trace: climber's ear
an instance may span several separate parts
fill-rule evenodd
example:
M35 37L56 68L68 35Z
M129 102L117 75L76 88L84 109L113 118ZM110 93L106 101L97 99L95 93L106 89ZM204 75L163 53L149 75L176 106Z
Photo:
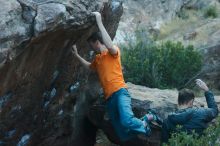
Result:
M100 41L98 40L96 40L94 44L96 48L99 48L100 46Z
M94 42L90 41L89 43L90 47L94 50L96 50L97 47L96 47L98 43L97 42L97 41Z

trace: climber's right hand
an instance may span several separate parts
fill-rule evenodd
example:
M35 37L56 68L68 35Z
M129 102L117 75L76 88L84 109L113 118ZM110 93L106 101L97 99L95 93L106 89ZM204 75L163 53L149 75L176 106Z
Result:
M209 91L209 89L206 83L200 79L196 79L196 83L201 89L205 91Z
M75 44L73 45L71 50L74 56L77 56L78 55L78 51L76 45Z
M96 19L97 22L101 22L102 20L102 18L100 12L92 12L93 15L95 15Z

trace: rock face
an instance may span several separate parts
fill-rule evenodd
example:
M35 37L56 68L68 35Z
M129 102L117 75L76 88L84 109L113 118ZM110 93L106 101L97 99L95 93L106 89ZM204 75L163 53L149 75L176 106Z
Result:
M130 0L125 0L123 5L124 7L124 11L121 22L120 23L118 31L117 29L117 34L115 40L117 42L123 42L125 38L127 35L131 35L138 27L153 31L154 30L156 31L160 29L161 25L172 20L172 19L176 17L177 14L185 4L186 4L191 0L177 0L179 1L173 0L168 0L170 1L162 0L134 0L136 1Z
M124 8L124 12L118 28L117 33L115 38L115 42L122 42L126 41L126 37L132 35L138 28L147 30L150 33L155 33L160 34L161 28L164 25L169 25L172 20L177 18L184 17L184 20L187 14L185 10L189 11L192 10L199 11L200 17L208 6L213 5L219 7L219 0L177 0L179 1L173 0L168 0L170 1L162 0L125 0L123 4ZM214 34L211 40L213 44L214 39L218 34L218 28L211 28L219 24L218 19L200 22L200 21L205 19L201 17L196 21L199 21L199 25L195 25L192 21L187 30L188 31L184 30L186 34L192 33L191 27L196 26L195 29L199 29L204 26L204 29L207 29L213 32L212 29L217 30L215 33L215 37ZM173 32L175 33L170 33L170 39L175 37L176 40L176 35L181 35L181 39L183 34L177 30ZM219 41L215 39L215 44ZM176 27L179 27L177 22ZM173 23L172 26L176 26ZM205 42L201 42L203 43L199 45L201 45ZM189 12L192 13L194 12Z
M202 51L204 55L204 64L201 71L193 78L188 82L188 85L193 84L195 79L198 78L202 78L207 80L207 82L210 86L210 87L219 91L220 89L220 55L220 46L219 44L217 45L213 45L215 46L208 47L202 50Z
M203 51L206 51L204 52L205 56L205 64L202 71L201 76L203 76L208 79L211 83L211 85L219 90L220 90L220 56L219 58L220 54L220 44L218 45L217 45L207 48Z
M127 83L128 87L128 89L133 99L132 100L132 107L136 117L141 117L150 109L152 109L158 113L162 119L165 119L169 113L173 112L178 109L177 108L177 100L178 94L177 90L167 90L153 89L129 83ZM120 143L115 134L108 118L107 114L105 114L104 110L104 106L103 102L99 101L100 102L97 102L91 107L90 112L88 116L92 123L97 126L97 127L102 129L109 139L112 142L118 145L133 146L160 146L160 144L161 128L157 126L152 126L152 132L151 136L146 139L140 138L126 142L127 143ZM205 97L197 97L194 102L194 106L201 107L207 107L206 100L205 102ZM220 97L216 95L215 99L218 105L220 105ZM103 145L101 143L98 145L102 146Z
M1 19L0 24L0 100L0 145L12 146L16 145L65 146L71 145L84 146L93 146L95 139L95 134L96 129L86 120L85 116L91 103L99 94L99 86L92 74L89 78L90 73L81 67L80 63L70 54L70 47L75 43L78 45L80 55L90 60L92 56L85 41L93 31L97 31L94 16L90 13L93 11L98 11L102 13L104 24L113 39L122 13L122 5L120 1L114 0L31 0L9 0L11 1L0 0L1 7L0 12Z

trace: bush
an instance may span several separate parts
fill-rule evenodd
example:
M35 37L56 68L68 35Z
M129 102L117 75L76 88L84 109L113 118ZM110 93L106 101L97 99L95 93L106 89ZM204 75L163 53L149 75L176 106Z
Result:
M124 67L125 71L124 72L125 80L136 84L143 85L151 87L164 88L181 88L184 84L201 70L202 62L202 58L199 52L195 50L193 46L184 47L180 42L176 43L169 41L161 44L157 44L154 42L149 40L146 36L144 31L137 31L135 36L135 40L130 40L127 45L122 45L121 47L123 51L122 54L122 63Z
M190 134L188 134L185 132L176 133L172 134L172 136L169 140L168 144L164 144L163 146L219 146L220 144L219 137L220 139L220 118L218 118L216 124L212 125L206 130L205 129L204 135L200 136L199 137L196 133Z
M215 6L209 6L205 11L204 15L205 17L209 17L216 18L218 16L217 7Z

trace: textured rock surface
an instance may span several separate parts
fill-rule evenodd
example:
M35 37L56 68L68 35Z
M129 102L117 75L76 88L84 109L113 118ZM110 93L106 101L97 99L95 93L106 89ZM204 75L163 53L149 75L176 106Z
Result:
M132 107L136 117L141 117L150 109L154 109L163 119L166 118L169 113L174 112L177 108L177 98L178 94L177 90L167 90L153 89L141 86L128 83L128 89L133 99L132 100ZM160 128L156 126L153 126L152 129L153 133L152 134L149 138L145 139L141 138L135 140L135 144L134 141L130 141L124 144L119 143L119 142L113 131L108 119L108 116L105 114L104 109L104 104L101 102L97 102L90 110L89 118L97 127L101 128L110 140L114 143L115 143L119 145L132 146L159 146L160 144ZM207 107L206 100L205 102L205 97L199 97L195 99L194 106L201 107ZM219 106L220 104L220 97L215 95L215 99ZM100 146L108 145L106 143L102 145L102 142L100 142Z
M117 42L124 42L125 39L126 41L126 36L132 35L135 31L138 28L145 29L149 31L151 33L155 33L155 32L159 34L162 26L168 24L169 26L170 21L178 17L182 17L182 15L186 15L182 11L183 9L192 10L203 10L210 6L210 5L214 5L219 6L219 4L218 0L177 0L179 1L173 0L168 0L170 1L162 0L125 0L123 4L124 8L124 12L121 19L115 40ZM212 30L211 26L217 24L215 23L219 24L218 20L212 20L210 21L204 22L197 26L196 26L198 29L204 25L208 26L208 29ZM191 31L191 26L192 28L195 24L190 24L187 31ZM178 34L179 32L177 29L176 33L182 37L182 33ZM176 34L170 34L171 37L176 37ZM204 20L204 18L201 18L197 21ZM202 15L203 11L200 11L201 15ZM216 28L212 28L216 30L218 29Z
M130 0L125 0L123 5L124 7L124 11L121 22L120 23L118 31L117 29L117 34L115 40L117 42L124 41L125 36L127 35L131 35L138 27L146 29L159 30L162 24L168 22L174 18L175 18L177 14L185 4L186 4L191 0L177 0L179 1L173 0L168 0L170 1L162 0L134 0L136 1Z
M203 76L212 83L212 85L219 90L220 90L220 56L219 58L220 54L220 45L216 45L211 47L210 47L204 50L205 51L204 53L206 57L205 58L205 64L203 68L203 73L200 75Z
M202 50L202 51L204 55L204 64L201 71L193 78L188 82L188 85L192 85L195 79L197 78L201 78L206 79L208 84L209 84L211 88L216 89L219 91L220 89L220 55L220 45L213 45L215 46L208 47Z
M83 69L79 63L70 53L70 46L74 43L76 43L82 56L88 59L91 57L87 44L85 43L87 38L92 32L97 30L94 17L91 14L92 11L99 11L102 13L104 22L113 39L122 11L122 7L121 3L115 0L54 0L9 0L11 1L0 0L0 17L1 15L0 25L0 86L0 144L10 146L25 143L32 146L38 145L45 146L66 146L70 145L85 146L93 145L95 140L95 129L85 118L89 105L99 94L97 81L92 75L88 81L89 72Z

